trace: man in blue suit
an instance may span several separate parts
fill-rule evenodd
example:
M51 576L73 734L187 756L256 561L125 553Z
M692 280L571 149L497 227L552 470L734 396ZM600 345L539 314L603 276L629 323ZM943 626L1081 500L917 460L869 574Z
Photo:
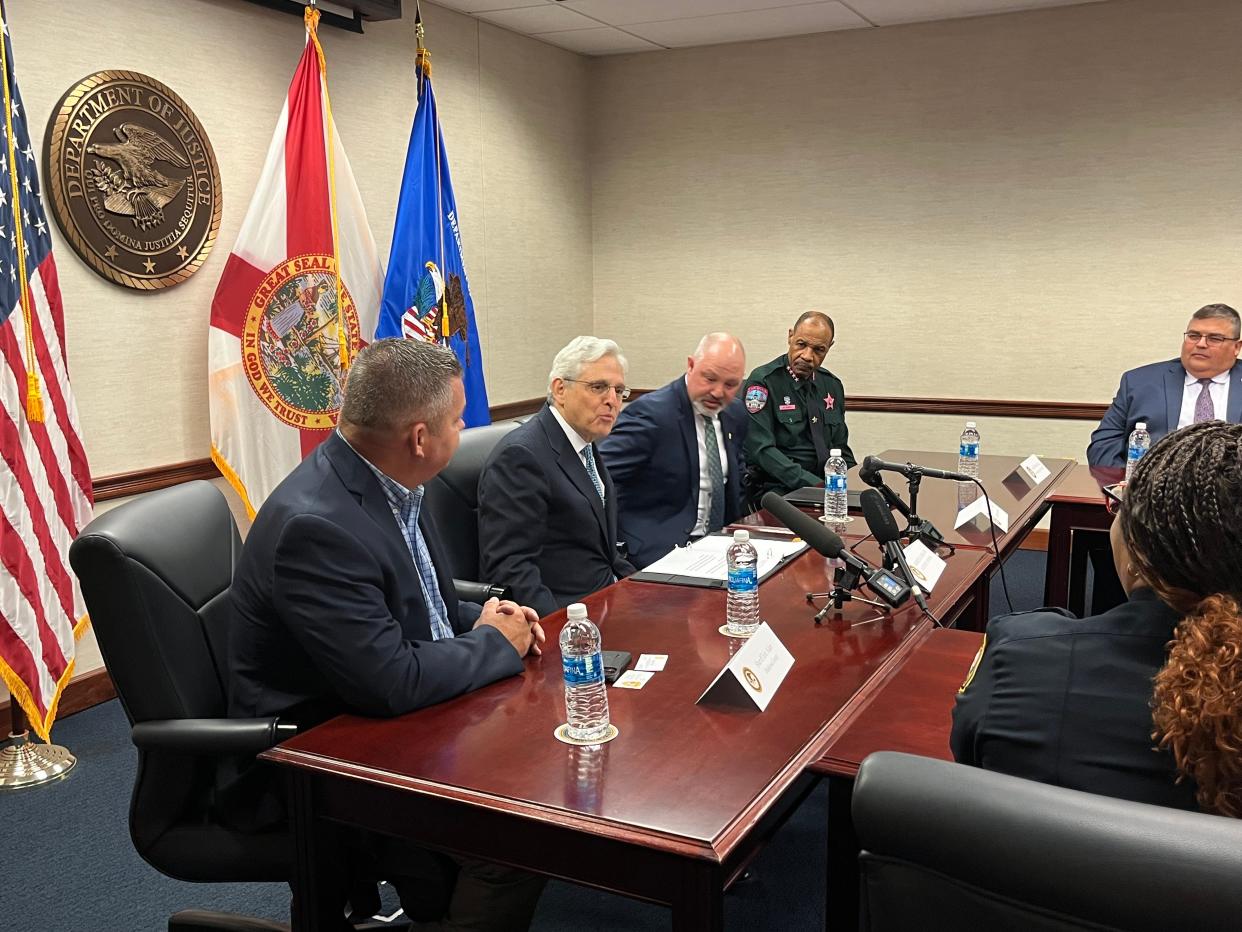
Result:
M1086 453L1090 465L1119 467L1124 465L1128 438L1138 422L1145 422L1153 442L1179 428L1205 420L1242 421L1242 364L1237 360L1242 346L1242 322L1237 311L1225 304L1210 304L1199 309L1192 317L1184 335L1180 358L1143 366L1124 373L1112 404L1092 436Z
M452 698L523 671L523 657L538 651L544 636L533 610L493 599L483 606L459 601L427 511L421 508L423 485L446 465L458 446L465 400L460 364L450 351L421 341L385 339L368 346L353 360L338 426L274 491L259 511L236 568L230 594L234 612L228 643L229 711L235 717L272 717L307 727L342 712L391 717ZM393 882L408 913L418 919L444 919L443 928L525 929L542 887L541 879L510 869L422 851L383 837L342 840L355 864ZM253 799L256 827L283 816L280 776L262 763L252 765L229 789Z
M743 448L749 418L737 394L746 375L745 353L740 341L725 332L705 335L688 361L685 375L635 401L623 410L611 434L598 444L617 490L619 531L634 565L641 569L687 541L715 531L742 515L741 480L744 473Z

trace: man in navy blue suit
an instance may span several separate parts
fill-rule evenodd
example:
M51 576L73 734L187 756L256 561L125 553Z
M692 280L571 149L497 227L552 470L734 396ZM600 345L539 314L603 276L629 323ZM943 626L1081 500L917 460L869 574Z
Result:
M742 402L735 399L746 375L745 353L740 341L725 332L705 335L688 361L685 375L627 405L611 433L598 446L617 490L619 530L632 562L641 569L687 541L719 530L742 515L741 480L745 470L742 450L749 419Z
M629 390L625 384L626 362L614 341L579 335L554 357L548 383L548 403L539 413L501 439L488 458L478 484L481 578L510 587L515 597L545 616L634 572L634 568L618 551L616 494L609 472L599 456L595 444L610 432Z
M465 401L460 365L450 351L419 341L388 339L372 344L357 355L349 374L337 429L298 466L262 505L246 541L229 594L235 610L229 638L229 710L235 717L277 716L306 727L343 712L391 717L436 703L522 672L525 655L538 652L544 636L533 610L493 599L483 606L459 601L422 498L424 484L444 467L457 449ZM539 878L494 865L451 859L382 838L343 842L358 849L353 857L395 884L407 912L419 919L443 919L445 928L525 929L543 884ZM258 809L281 814L279 777L258 764L247 773Z
M1100 466L1124 466L1128 438L1137 423L1145 422L1153 442L1179 428L1205 420L1218 419L1237 423L1242 421L1242 364L1237 360L1242 346L1242 322L1237 311L1224 304L1209 304L1196 311L1184 332L1180 358L1143 366L1126 372L1110 408L1092 435L1087 451L1088 464Z

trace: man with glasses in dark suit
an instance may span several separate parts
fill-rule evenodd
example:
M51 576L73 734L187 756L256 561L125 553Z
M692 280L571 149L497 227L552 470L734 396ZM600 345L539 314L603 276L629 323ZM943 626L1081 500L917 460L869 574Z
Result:
M480 542L480 578L511 588L514 598L545 616L635 572L618 548L617 495L595 443L609 434L630 391L625 384L627 365L616 342L580 335L554 357L548 383L547 405L529 421L507 434L492 451L480 477L478 490Z
M1144 421L1153 443L1165 435L1190 424L1215 419L1242 423L1242 364L1237 360L1242 347L1242 322L1237 311L1225 304L1208 304L1194 313L1183 336L1180 358L1139 367L1123 374L1115 399L1091 437L1086 456L1090 465L1124 467L1128 439L1136 424Z

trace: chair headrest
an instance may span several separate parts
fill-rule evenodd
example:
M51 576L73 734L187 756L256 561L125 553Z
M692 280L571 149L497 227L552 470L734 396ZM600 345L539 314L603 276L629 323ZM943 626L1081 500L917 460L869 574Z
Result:
M240 550L240 538L225 496L209 482L199 480L148 493L95 517L82 531L71 547L70 564L81 579L93 570L107 572L111 561L129 559L154 571L195 611L221 592L220 580L229 581ZM232 542L229 546L203 547L203 540Z

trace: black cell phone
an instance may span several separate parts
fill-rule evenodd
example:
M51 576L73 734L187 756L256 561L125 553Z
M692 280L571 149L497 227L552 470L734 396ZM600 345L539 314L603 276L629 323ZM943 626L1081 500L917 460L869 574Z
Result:
M602 652L602 661L606 683L613 684L628 668L631 661L631 654L625 651L606 650Z

